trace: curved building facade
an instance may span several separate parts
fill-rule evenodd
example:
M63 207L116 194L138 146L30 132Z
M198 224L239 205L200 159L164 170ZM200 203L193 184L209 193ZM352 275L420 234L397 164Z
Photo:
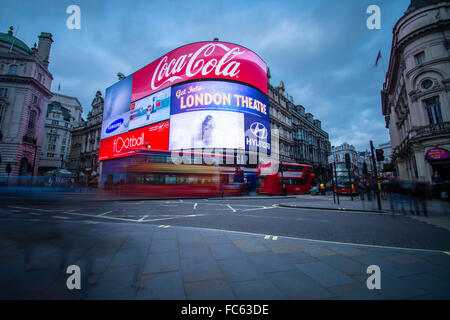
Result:
M432 174L437 171L443 180L450 179L450 51L450 5L449 1L423 0L412 1L404 15L396 24L393 31L393 37L388 70L382 92L382 110L390 135L392 147L392 160L398 175L401 179L426 181L431 182Z

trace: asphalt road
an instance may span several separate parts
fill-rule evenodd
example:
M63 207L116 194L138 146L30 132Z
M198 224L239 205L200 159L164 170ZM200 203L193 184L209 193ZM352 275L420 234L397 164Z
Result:
M296 199L262 199L230 200L208 199L176 200L108 201L98 201L76 200L75 196L58 201L25 202L18 199L2 200L0 207L0 221L5 222L20 219L35 221L44 221L49 220L64 222L100 223L105 222L152 224L164 227L169 226L185 226L245 232L267 235L331 241L337 242L408 248L450 251L450 231L400 215L383 214L290 208L278 207L283 203L293 203Z

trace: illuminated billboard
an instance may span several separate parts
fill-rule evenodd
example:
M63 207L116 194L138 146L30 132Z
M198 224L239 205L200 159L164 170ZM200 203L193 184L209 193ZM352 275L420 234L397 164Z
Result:
M103 160L127 156L133 155L142 148L148 149L167 150L168 148L170 124L168 120L160 123L133 130L122 134L107 138L100 141L99 160Z
M106 89L106 92L104 104L103 119L101 137L103 139L117 135L129 131L129 121L130 123L129 115L131 99L131 95L133 76L129 76L126 78L118 82L112 86Z
M215 41L188 44L174 50L106 89L99 156L99 160L107 159L135 154L139 148L147 148L163 150L176 150L192 148L222 148L250 150L270 153L270 137L269 104L267 94L267 72L266 65L253 51L235 44Z
M238 148L250 150L270 151L269 105L267 96L252 87L236 83L221 81L198 81L172 87L171 126L169 150L204 147L213 148Z
M164 88L183 82L190 80L203 79L221 79L232 80L246 83L255 87L267 94L268 90L267 85L267 72L266 65L258 55L246 48L232 43L216 42L199 42L183 46L176 49L134 73L132 93L132 102L140 99Z
M169 119L170 113L170 97L171 91L169 87L163 90L144 98L132 103L130 110L130 122L129 129L132 130L141 127L160 122Z

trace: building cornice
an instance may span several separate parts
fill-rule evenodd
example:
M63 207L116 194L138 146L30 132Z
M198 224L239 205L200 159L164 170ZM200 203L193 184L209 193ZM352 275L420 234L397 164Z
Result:
M19 84L31 85L42 92L48 100L49 99L53 96L53 95L54 94L43 85L35 79L31 77L26 77L14 75L10 75L8 74L6 75L0 75L0 82L18 83Z

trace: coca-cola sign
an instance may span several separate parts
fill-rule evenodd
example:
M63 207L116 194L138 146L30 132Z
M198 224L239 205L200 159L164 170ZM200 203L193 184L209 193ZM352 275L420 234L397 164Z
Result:
M267 94L267 76L266 65L255 53L248 49L234 44L214 41L216 42L202 42L190 44L176 49L134 73L133 75L132 94L132 101L135 101L162 89L184 81L198 79L225 79L239 81L254 86Z

